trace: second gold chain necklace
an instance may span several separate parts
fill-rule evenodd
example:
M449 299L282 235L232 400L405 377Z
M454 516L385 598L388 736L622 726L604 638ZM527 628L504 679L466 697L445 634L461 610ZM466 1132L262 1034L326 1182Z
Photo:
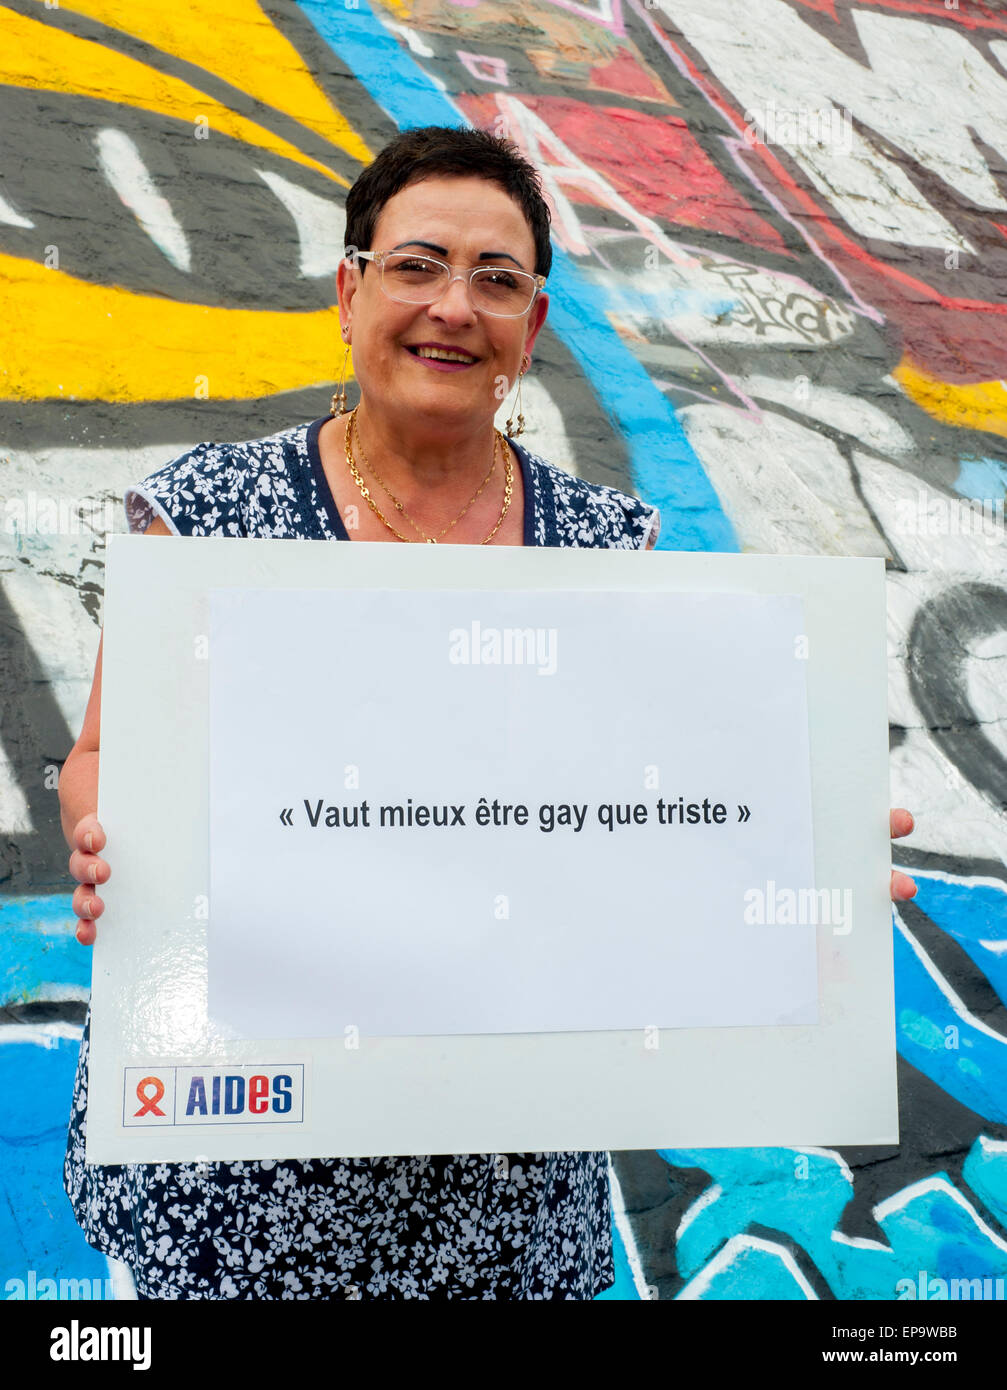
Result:
M505 455L505 479L504 500L500 516L495 526L481 544L487 544L498 531L508 511L512 493L512 468L509 450L499 431L495 430L493 458L490 469L482 483L459 514L435 537L426 535L420 526L412 519L367 458L359 439L354 411L348 416L345 439L345 450L348 467L357 485L368 504L382 522L399 539L408 543L410 539L398 532L381 512L360 474L353 455L352 438L356 434L357 446L365 465L388 495L396 509L427 543L438 543L465 515L488 484L495 468L497 452L502 442Z

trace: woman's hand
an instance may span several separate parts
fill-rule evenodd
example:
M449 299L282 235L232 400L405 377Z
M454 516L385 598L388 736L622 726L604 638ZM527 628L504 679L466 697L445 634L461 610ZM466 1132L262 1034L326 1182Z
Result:
M917 893L917 886L914 880L900 871L893 870L891 874L890 887L890 896L893 901L901 901L911 899ZM914 828L914 818L905 808L893 808L890 812L890 833L892 839L903 837L911 833Z
M107 862L97 853L105 846L106 836L95 813L89 813L79 820L73 830L74 849L69 860L70 874L79 883L72 896L73 910L80 919L76 932L77 940L84 945L92 945L96 937L96 920L104 910L104 904L95 892L95 886L108 880L111 871Z

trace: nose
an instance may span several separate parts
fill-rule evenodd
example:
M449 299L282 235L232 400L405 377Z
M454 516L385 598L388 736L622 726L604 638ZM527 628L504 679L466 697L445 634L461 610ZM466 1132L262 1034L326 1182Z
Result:
M440 297L428 306L428 312L431 316L458 326L476 321L476 312L472 301L470 285L467 278L461 275L454 275Z

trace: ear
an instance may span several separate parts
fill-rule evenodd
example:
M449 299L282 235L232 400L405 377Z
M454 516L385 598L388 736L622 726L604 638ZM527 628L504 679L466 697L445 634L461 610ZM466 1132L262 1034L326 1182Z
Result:
M528 327L523 350L530 355L535 341L547 316L549 299L546 294L540 293L534 302L528 318Z
M351 302L360 284L360 268L352 265L345 256L340 262L337 271L337 296L341 321L343 325L348 325L351 320Z

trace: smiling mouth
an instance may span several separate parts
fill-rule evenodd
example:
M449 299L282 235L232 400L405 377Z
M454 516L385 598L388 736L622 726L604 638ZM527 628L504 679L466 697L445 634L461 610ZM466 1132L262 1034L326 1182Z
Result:
M468 365L473 364L481 359L465 351L423 346L415 346L407 345L407 350L415 356L438 360L462 363Z

